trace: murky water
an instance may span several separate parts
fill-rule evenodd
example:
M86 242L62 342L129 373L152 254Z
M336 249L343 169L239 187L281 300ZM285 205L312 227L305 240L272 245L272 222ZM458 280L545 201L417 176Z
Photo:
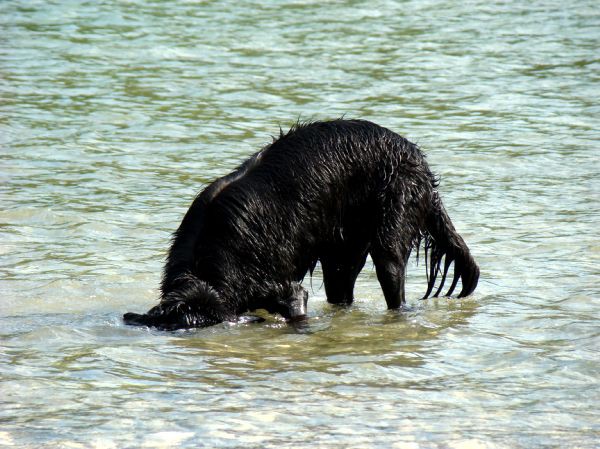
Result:
M149 447L266 448L466 448L597 447L600 436L599 220L600 16L597 1L426 1L322 2L300 1L4 1L0 3L1 284L0 319L0 447L130 448ZM397 314L387 311L371 265L359 277L356 304L345 310L327 305L318 272L312 280L309 325L299 330L270 316L263 324L221 325L191 332L167 333L123 326L120 317L124 311L145 310L154 304L168 240L197 191L213 178L226 173L298 118L334 118L343 115L374 120L421 144L442 181L442 193L451 216L481 265L482 279L474 297L419 301L425 289L424 267L411 266L408 286L409 310Z

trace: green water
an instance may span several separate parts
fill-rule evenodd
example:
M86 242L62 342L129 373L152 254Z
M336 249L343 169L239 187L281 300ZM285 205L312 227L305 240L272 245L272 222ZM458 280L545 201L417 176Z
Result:
M5 1L0 2L0 447L97 448L594 448L600 440L600 326L599 150L600 134L600 10L596 1L279 1ZM354 306L342 310L327 305L319 272L313 276L308 327L298 330L270 316L263 324L221 325L191 332L165 333L122 325L122 312L146 310L154 304L168 242L196 192L212 179L226 173L296 120L345 116L373 120L419 143L442 180L441 192L454 223L470 245L483 271L479 288L471 298L419 301L425 290L424 266L410 266L407 292L409 311L388 312L370 263L359 278Z

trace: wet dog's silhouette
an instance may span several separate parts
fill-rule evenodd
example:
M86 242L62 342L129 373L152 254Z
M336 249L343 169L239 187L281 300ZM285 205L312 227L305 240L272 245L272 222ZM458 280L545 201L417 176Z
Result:
M351 304L356 279L370 253L388 308L399 308L404 302L405 267L411 251L423 243L428 277L427 297L432 293L439 274L441 280L433 296L440 294L450 266L454 262L454 276L447 295L453 292L460 277L463 285L458 297L469 295L477 285L479 270L464 241L455 230L437 192L437 183L418 147L394 132L367 121L337 120L297 125L245 162L232 173L213 182L197 196L174 235L163 277L160 303L145 314L126 313L125 323L169 329L209 326L220 322L233 320L248 310L265 309L291 319L305 316L308 294L299 282L321 262L327 301L337 304Z

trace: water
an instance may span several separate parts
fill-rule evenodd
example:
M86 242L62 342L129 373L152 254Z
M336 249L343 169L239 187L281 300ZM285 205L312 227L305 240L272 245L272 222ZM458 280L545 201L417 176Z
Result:
M599 123L600 15L596 1L417 1L331 2L55 1L0 2L1 287L0 318L0 447L63 448L274 448L465 448L596 447L600 436L599 293ZM421 144L442 181L442 195L455 224L471 247L483 271L480 286L472 298L419 301L425 290L424 267L410 266L406 312L388 312L370 264L358 280L356 304L345 310L327 305L318 271L312 280L309 324L299 330L271 316L262 324L223 325L187 332L167 333L123 326L120 317L124 311L144 311L154 304L168 240L197 191L213 178L225 174L295 120L343 116L374 120Z

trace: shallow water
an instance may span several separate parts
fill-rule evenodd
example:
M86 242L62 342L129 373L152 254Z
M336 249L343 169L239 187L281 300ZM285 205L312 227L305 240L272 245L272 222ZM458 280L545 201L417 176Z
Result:
M277 448L465 448L596 447L600 437L599 292L599 74L600 15L595 1L469 2L429 1L307 2L9 1L0 2L0 137L1 153L0 270L0 447L130 448L149 447ZM169 238L196 192L214 177L223 175L296 120L343 116L373 120L419 142L442 181L441 190L448 211L481 265L482 277L476 294L466 299L419 300L425 289L424 266L410 266L405 312L387 312L372 266L368 264L358 281L355 305L341 310L327 305L318 271L312 279L309 323L297 328L270 316L261 324L225 324L202 330L167 333L123 326L120 318L123 311L144 311L154 304Z

